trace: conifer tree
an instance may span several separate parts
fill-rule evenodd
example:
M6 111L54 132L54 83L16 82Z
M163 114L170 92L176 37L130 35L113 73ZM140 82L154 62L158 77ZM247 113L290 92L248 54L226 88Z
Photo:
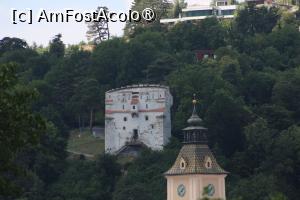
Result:
M93 16L93 17L92 21L88 23L88 30L86 33L87 38L92 41L96 44L102 43L101 42L109 39L110 37L109 29L107 20L102 18L105 18L108 14L108 8L106 7L98 7L96 11L97 14L98 12L98 15Z

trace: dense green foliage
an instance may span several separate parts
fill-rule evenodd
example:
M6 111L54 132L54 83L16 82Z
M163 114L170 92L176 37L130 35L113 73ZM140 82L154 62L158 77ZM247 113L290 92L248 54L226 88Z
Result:
M29 47L26 42L17 38L3 38L0 42L0 96L0 138L1 157L0 174L0 199L15 199L16 192L4 193L8 180L11 186L21 187L20 200L100 199L111 200L159 200L166 199L166 183L163 174L172 164L180 147L181 131L186 125L186 120L191 112L191 96L195 93L200 102L198 107L199 113L208 129L209 143L222 167L231 173L227 179L227 195L229 200L296 200L300 198L300 59L300 43L299 22L293 15L274 8L270 9L249 7L240 10L234 21L223 21L212 17L196 23L179 23L169 29L158 24L151 26L139 26L130 33L130 37L114 38L97 45L94 51L88 52L80 50L79 46L64 47L60 34L54 37L47 48L42 51L34 47ZM135 83L159 83L169 85L174 98L172 113L173 140L162 153L146 150L133 162L123 165L118 164L115 157L104 155L94 161L78 160L66 161L65 147L69 129L104 124L104 92L109 89ZM217 57L197 60L194 51L212 49ZM6 169L14 169L11 164L20 168L27 173L22 175L12 174ZM35 88L39 94L37 100L31 101L32 94L30 88ZM45 122L44 130L40 130L39 120ZM14 62L19 68L13 67L9 62ZM44 119L37 118L39 113ZM136 7L143 1L137 1Z

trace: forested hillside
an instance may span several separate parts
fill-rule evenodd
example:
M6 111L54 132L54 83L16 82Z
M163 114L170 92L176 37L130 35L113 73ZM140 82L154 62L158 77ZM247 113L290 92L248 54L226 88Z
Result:
M236 18L232 21L209 18L197 23L179 23L170 28L159 25L139 26L121 38L113 38L97 45L93 52L79 50L81 45L65 46L60 37L69 37L58 34L51 39L48 47L29 46L23 39L5 37L0 40L0 199L41 200L166 200L166 183L163 174L173 163L180 148L181 131L191 113L191 100L194 92L199 100L198 111L208 130L209 143L222 167L231 173L226 178L228 200L300 200L300 44L299 21L294 15L277 9L247 7L240 10ZM172 129L173 139L163 152L153 152L147 149L133 162L121 165L114 156L102 155L95 161L88 161L83 158L78 160L67 160L66 146L69 130L81 127L104 124L104 92L115 87L139 83L151 83L168 85L174 98L174 104L172 110ZM201 61L196 59L195 50L214 50L216 58L206 58Z

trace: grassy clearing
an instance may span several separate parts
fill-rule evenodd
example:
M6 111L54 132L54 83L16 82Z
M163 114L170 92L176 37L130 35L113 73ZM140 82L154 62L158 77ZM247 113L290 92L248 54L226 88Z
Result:
M96 138L87 130L84 130L80 136L79 137L79 132L78 130L75 130L71 131L70 136L68 141L68 145L67 149L70 154L70 159L78 159L79 154L85 155L86 160L93 160L97 159L97 156L103 153L104 153L104 139ZM117 158L118 163L124 166L132 162L136 158L129 156L118 156L118 160Z
M99 138L95 138L89 131L83 131L81 135L79 135L79 131L78 130L75 130L71 131L68 143L68 151L81 153L82 154L90 154L96 156L104 152L104 140Z

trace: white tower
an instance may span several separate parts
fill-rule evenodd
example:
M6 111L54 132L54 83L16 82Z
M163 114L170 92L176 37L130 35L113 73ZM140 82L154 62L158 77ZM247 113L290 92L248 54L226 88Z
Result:
M111 90L106 92L105 99L105 152L114 154L119 152L121 148L129 144L142 144L154 150L162 150L163 146L167 144L171 135L171 122L170 109L173 103L173 99L168 87L160 85L133 85Z

